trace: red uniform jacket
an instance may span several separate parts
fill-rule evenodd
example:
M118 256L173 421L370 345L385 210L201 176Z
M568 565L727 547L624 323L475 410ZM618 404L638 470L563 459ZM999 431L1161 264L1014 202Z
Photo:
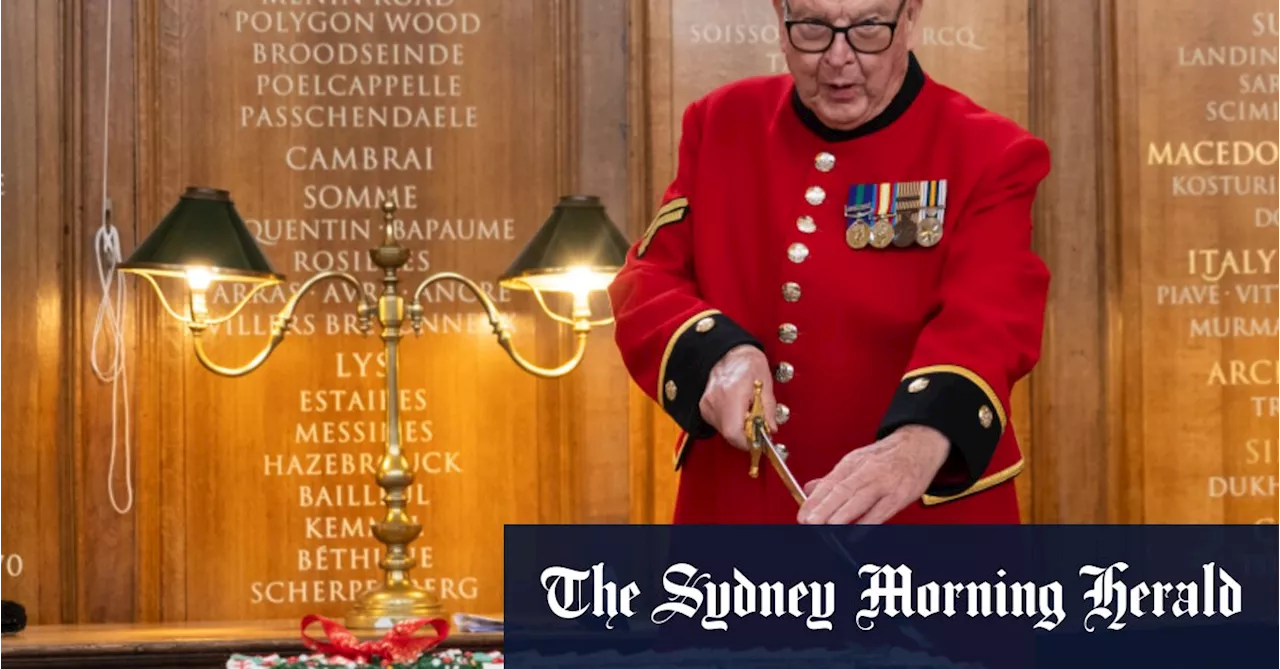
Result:
M790 75L746 79L719 89L690 105L684 114L677 172L655 217L610 288L617 343L631 376L684 431L675 447L675 466L681 468L675 523L795 523L798 506L765 462L758 478L748 476L749 455L726 444L700 416L699 404L711 368L729 349L746 343L761 348L772 365L780 425L773 438L789 450L788 464L801 484L826 475L848 451L873 443L906 423L933 426L950 439L951 456L924 497L891 520L898 523L986 523L1019 521L1013 481L1025 462L1010 423L1010 388L1033 368L1039 357L1049 273L1032 249L1032 200L1050 165L1045 143L925 75L913 57L904 87L881 117L851 132L827 129L797 100Z

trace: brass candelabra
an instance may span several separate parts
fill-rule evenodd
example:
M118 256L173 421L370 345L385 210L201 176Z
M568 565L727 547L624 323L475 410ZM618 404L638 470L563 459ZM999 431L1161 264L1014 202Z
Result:
M401 294L399 273L409 260L409 251L395 238L395 203L383 203L383 243L369 250L372 263L382 271L381 291L375 298L351 273L332 271L315 274L299 286L274 318L266 346L243 366L228 367L215 363L205 351L204 335L210 326L232 319L263 289L284 279L272 271L240 218L226 191L192 187L168 216L119 269L142 276L155 288L165 309L191 331L196 358L210 371L230 378L245 375L260 367L289 334L299 302L312 288L326 281L346 282L356 289L358 326L367 337L377 321L386 357L387 438L375 479L384 492L385 515L371 527L373 536L384 545L382 586L363 595L346 613L346 626L359 630L383 629L403 620L443 616L443 606L437 594L414 586L409 576L413 563L407 547L421 535L423 527L406 512L407 492L415 479L400 439L399 398L399 349L407 323L420 334L423 320L422 295L433 283L455 281L469 289L484 309L498 342L520 369L542 378L557 378L572 372L583 359L591 329L612 324L613 318L591 319L590 292L603 289L625 259L626 241L608 219L597 198L586 196L563 197L556 210L502 278L502 286L531 291L543 311L555 321L571 326L576 345L569 360L554 368L539 367L521 356L511 341L511 332L493 301L473 280L455 272L440 272L421 280L408 301ZM215 281L249 281L257 284L226 314L214 317L208 311L207 292ZM157 278L186 279L186 314L170 306ZM543 292L571 292L573 309L567 318L549 308Z

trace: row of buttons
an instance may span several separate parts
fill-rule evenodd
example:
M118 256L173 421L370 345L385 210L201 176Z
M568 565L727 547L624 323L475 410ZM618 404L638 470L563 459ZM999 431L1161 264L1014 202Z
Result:
M795 264L806 262L811 252L804 242L795 242L788 247L787 254L790 261ZM793 380L796 371L793 364L784 360L778 363L774 371L774 377L777 382L785 384ZM778 328L778 337L783 344L793 344L798 340L799 330L795 324L783 322ZM781 290L784 301L791 303L798 302L802 294L801 286L797 282L787 281L782 286ZM805 190L805 200L810 205L816 207L824 203L827 196L826 191L820 186L814 185ZM815 168L819 171L825 173L834 169L836 161L833 154L821 151L815 158ZM810 215L800 215L796 221L797 229L804 234L811 234L817 231L815 219ZM775 414L776 422L781 425L787 422L791 415L791 409L786 405L778 402Z

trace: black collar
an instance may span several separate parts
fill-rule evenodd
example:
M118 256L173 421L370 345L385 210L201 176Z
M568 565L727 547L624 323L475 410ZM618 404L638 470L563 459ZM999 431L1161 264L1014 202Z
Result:
M865 124L850 130L837 130L826 126L811 109L804 105L794 85L791 94L791 106L804 125L824 141L839 142L862 137L887 127L904 114L923 88L925 81L925 75L913 52L909 57L909 65L901 88L887 107L877 116Z

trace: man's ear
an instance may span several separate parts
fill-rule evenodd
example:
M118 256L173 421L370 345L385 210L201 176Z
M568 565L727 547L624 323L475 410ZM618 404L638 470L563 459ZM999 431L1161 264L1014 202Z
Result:
M916 50L920 44L922 27L920 21L924 0L907 0L903 10L902 21L908 24L910 28L907 35L907 42L908 50Z

